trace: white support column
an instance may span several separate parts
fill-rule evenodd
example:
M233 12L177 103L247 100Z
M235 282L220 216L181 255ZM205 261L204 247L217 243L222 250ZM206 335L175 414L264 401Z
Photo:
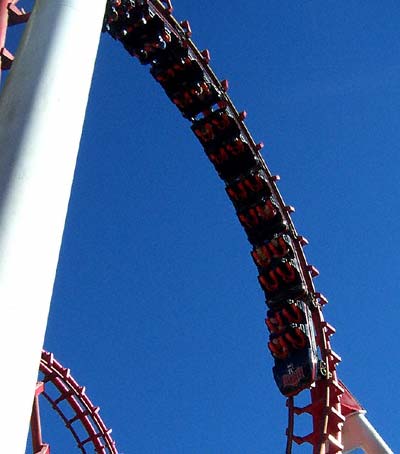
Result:
M343 454L349 454L358 448L362 448L366 454L393 454L393 452L377 432L365 416L365 411L358 411L360 412L355 412L347 416L343 429L343 439L344 449Z
M0 384L0 451L9 454L24 454L41 350L43 342L72 181L105 8L106 0L36 0L34 11L29 21L12 69L0 97L0 359L1 363Z

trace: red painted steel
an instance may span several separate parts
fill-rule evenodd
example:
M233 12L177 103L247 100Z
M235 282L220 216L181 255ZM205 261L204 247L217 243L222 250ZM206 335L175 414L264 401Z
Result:
M342 410L343 415L346 417L354 413L357 413L365 410L362 406L357 400L350 392L346 386L342 383L341 384L344 390L344 393L341 400Z
M30 13L21 8L21 9L16 6L16 4L18 0L14 0L16 1L10 3L8 8L9 10L9 26L25 23L29 19L30 15Z
M40 414L39 401L39 397L44 391L44 382L38 382L36 387L30 425L31 427L31 434L32 442L33 454L50 454L50 445L43 443L42 436Z
M81 386L72 376L70 370L62 366L54 357L52 353L43 350L40 365L40 371L43 375L42 380L45 386L42 395L51 405L61 418L75 440L78 447L83 454L87 453L89 449L97 454L118 454L114 441L111 436L111 430L105 424L99 414L99 407L95 406L86 394L85 387ZM74 416L67 416L63 409L66 403L74 411ZM51 392L46 390L48 387L52 387ZM87 433L83 439L82 433ZM55 398L55 390L57 394ZM45 454L41 452L38 454Z

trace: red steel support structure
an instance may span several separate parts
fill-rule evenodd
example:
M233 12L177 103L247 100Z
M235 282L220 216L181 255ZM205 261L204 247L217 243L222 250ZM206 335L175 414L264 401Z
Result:
M43 443L42 436L40 415L39 402L39 396L43 393L44 389L44 382L38 382L36 389L35 394L32 412L31 419L31 433L33 454L50 454L50 445Z

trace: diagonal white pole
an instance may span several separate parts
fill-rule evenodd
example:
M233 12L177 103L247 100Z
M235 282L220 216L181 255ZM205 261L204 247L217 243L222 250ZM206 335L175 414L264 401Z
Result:
M361 447L366 454L393 454L393 452L382 438L368 420L365 416L366 410L359 410L361 411L356 411L347 416L343 429L343 439L344 449L343 454L350 454L357 451L358 452Z
M393 454L393 452L374 428L365 416L366 411L354 396L342 382L339 382L344 389L344 393L341 397L341 413L345 416L345 420L342 431L342 441L344 447L343 454L359 453L361 448L365 454Z
M1 451L5 453L24 454L35 386L67 209L87 102L106 4L106 0L37 0L12 68L0 97L0 359L1 363L0 384L0 427Z

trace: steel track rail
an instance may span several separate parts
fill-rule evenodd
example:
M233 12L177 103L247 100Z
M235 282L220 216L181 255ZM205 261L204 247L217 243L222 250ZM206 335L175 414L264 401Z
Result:
M207 81L211 81L219 93L222 101L239 126L241 133L249 143L253 152L257 157L268 179L271 191L278 202L291 236L294 240L295 251L302 270L302 275L307 287L307 291L311 301L312 316L321 362L319 377L311 390L311 403L303 408L296 407L292 397L287 400L288 418L286 454L291 454L293 441L299 444L307 442L313 446L313 454L331 454L340 453L342 449L341 440L341 429L344 419L340 412L340 397L343 391L337 379L336 367L341 358L331 349L330 336L335 332L334 328L325 322L322 312L322 306L327 303L326 298L314 288L313 277L318 276L318 271L308 263L303 249L307 242L303 237L298 234L290 215L294 209L286 204L276 184L279 178L271 173L260 152L261 146L256 143L244 122L245 115L239 112L227 93L225 84L220 81L213 71L209 64L208 52L201 52L190 38L191 34L190 27L187 21L179 22L172 15L172 9L169 1L146 0L152 15L156 15L163 21L168 32L178 38L184 47L188 48L190 58L196 60L206 77ZM301 437L294 435L294 416L309 413L313 420L313 432L307 436Z
M72 376L69 369L62 366L54 357L52 353L42 351L40 366L40 371L44 376L40 379L44 384L44 390L42 393L44 397L58 414L73 437L82 454L90 454L94 452L97 454L118 454L115 443L111 436L111 429L107 428L99 413L99 407L94 406L85 391L85 387L81 386ZM65 405L73 412L74 416L71 416L70 411L66 416ZM85 438L81 434L86 434Z

